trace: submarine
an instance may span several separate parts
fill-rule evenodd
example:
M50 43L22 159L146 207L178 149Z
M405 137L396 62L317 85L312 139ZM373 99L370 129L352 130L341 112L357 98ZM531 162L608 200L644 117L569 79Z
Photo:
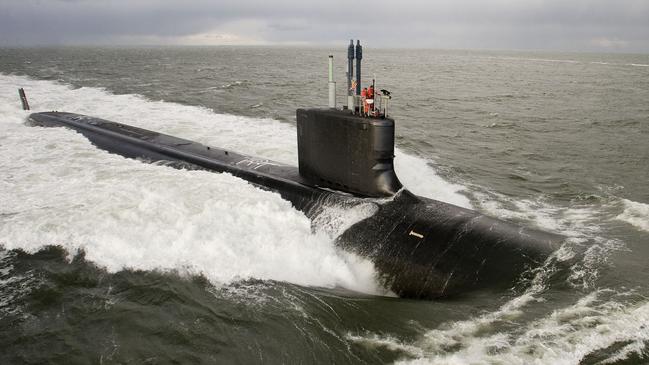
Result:
M212 146L137 127L89 116L64 112L40 112L29 114L26 124L40 127L66 127L83 135L96 147L121 156L183 169L198 169L231 174L260 188L277 193L312 220L329 207L351 208L368 204L374 206L374 213L352 225L336 238L336 246L369 259L373 262L384 286L401 297L423 299L446 298L465 294L478 290L496 290L512 288L527 272L542 265L563 242L564 237L484 215L478 212L440 201L415 195L402 186L394 170L395 121L389 114L390 91L383 90L372 98L361 90L361 70L362 46L352 40L348 48L347 105L337 109L333 65L333 56L329 56L329 107L296 110L298 157L297 167ZM30 109L22 88L20 94L24 109ZM356 60L356 81L352 81L354 74L354 60Z

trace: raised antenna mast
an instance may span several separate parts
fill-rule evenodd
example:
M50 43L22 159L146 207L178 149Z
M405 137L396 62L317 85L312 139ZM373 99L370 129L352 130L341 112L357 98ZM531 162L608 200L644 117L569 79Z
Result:
M18 90L22 105L23 110L27 111L30 110L30 109L27 98L25 92L23 88L19 88L19 90Z

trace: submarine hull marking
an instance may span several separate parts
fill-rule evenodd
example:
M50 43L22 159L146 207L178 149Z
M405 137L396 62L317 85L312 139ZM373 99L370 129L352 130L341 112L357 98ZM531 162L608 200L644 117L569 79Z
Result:
M90 140L98 148L127 157L176 167L202 169L217 172L227 172L266 190L277 192L313 220L328 206L351 207L371 202L376 204L377 209L375 214L354 224L336 238L337 246L371 259L388 287L402 297L425 298L447 297L476 289L493 288L509 289L526 269L542 264L562 242L564 237L526 228L485 216L473 211L442 202L416 196L403 188L390 199L365 198L319 188L300 176L296 167L240 154L155 132L123 124L119 124L96 118L69 113L49 112L30 114L28 124L40 126L64 126L79 132Z
M256 170L262 167L271 166L282 166L279 164L268 160L254 159L250 158L246 158L236 163L236 165L246 165L244 166L254 169L252 170ZM209 146L208 149L210 148Z

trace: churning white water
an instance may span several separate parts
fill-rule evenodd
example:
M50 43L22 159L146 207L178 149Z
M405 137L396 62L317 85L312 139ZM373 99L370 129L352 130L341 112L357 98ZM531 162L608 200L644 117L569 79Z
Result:
M113 272L126 268L149 270L173 270L204 275L215 283L225 283L250 278L287 281L295 284L329 287L339 286L358 291L372 293L384 292L376 284L373 263L334 247L333 239L350 225L374 213L371 205L357 207L344 212L334 207L316 220L318 228L313 233L310 221L277 194L258 189L244 181L226 174L178 170L127 159L95 148L80 134L61 128L27 127L24 122L29 113L21 110L16 90L25 87L34 111L59 110L91 115L200 141L204 143L293 164L297 163L294 126L276 121L218 114L204 108L150 100L134 95L115 95L97 88L74 88L54 82L33 80L24 77L0 75L0 122L3 132L0 138L0 169L3 173L0 192L0 244L6 248L34 252L47 245L60 245L72 254L83 248L87 259ZM446 183L422 160L400 153L398 159L408 160L408 167L402 173L405 181L414 180L422 193L442 193L441 197L466 206L469 200L458 193L461 187Z

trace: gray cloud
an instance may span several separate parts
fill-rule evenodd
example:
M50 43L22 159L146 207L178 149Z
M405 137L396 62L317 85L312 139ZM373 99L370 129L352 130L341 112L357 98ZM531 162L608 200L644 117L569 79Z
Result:
M332 1L242 0L238 1L122 0L24 0L20 1L0 0L0 45L125 44L330 44L352 38L360 38L373 47L411 47L594 50L649 52L649 3L645 0L491 0L444 0L432 1L416 0Z

